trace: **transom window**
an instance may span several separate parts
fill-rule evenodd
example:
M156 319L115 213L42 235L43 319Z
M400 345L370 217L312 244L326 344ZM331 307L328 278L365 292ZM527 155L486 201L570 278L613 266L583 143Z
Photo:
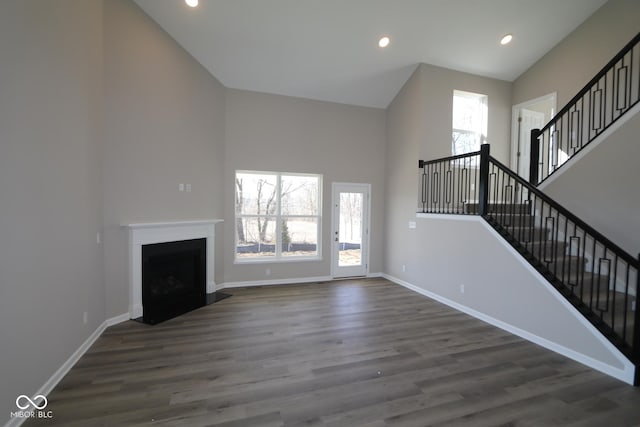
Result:
M452 148L452 155L457 155L480 151L480 145L486 142L487 128L487 96L485 95L462 91L454 90L453 95Z
M282 261L320 257L321 202L322 186L322 175L273 172L236 171L235 182L235 221L236 249L235 256L236 262L268 261Z

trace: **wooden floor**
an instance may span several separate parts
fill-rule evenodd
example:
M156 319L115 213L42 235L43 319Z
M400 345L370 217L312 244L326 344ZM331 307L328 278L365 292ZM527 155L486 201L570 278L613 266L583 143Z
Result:
M316 284L275 286L232 290L233 297L152 327L131 321L109 328L48 397L53 419L45 421L31 420L24 425L101 426L236 426L240 427L301 426L605 426L609 427L640 426L640 390L382 279L369 279Z

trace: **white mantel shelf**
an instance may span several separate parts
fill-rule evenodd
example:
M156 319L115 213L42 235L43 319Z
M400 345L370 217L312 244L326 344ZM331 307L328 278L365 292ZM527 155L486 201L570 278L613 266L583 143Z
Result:
M164 222L144 223L140 223L126 224L122 226L124 227L134 229L150 228L177 227L183 227L203 225L214 224L214 225L224 221L221 219L210 219L206 220L196 220L184 221Z
M215 225L224 220L218 219L205 219L199 220L166 222L125 224L121 226L128 230L129 240L129 288L130 292L129 307L130 318L134 319L142 316L142 245L195 239L206 238L207 264L206 282L207 286L207 293L215 292L216 288L215 279Z

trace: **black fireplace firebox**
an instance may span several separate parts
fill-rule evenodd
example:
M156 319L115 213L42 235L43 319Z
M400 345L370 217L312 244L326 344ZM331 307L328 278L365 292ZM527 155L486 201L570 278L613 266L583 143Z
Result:
M142 299L143 311L142 322L150 324L155 324L161 322L206 305L206 238L144 245L142 245Z

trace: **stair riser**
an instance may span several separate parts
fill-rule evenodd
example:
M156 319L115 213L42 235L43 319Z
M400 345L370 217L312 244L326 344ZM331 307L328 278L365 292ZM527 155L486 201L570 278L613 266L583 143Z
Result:
M543 261L543 265L545 265L555 276L559 278L563 277L567 279L571 276L575 276L582 273L584 269L584 261L576 258L572 258L571 260L556 260L548 263Z
M527 227L532 225L535 217L525 214L503 215L493 214L491 219L497 223L504 227L517 226L522 226Z
M545 241L548 241L549 234L549 230L545 229L534 228L526 227L505 227L506 231L525 245L525 243L534 244L532 243L540 244Z
M567 244L562 242L556 242L548 240L549 241L544 241L530 242L526 244L522 244L523 248L536 257L540 259L550 259L551 256L563 256L566 252Z
M487 208L487 214L529 214L531 210L529 205L513 205L493 204L489 204ZM465 207L465 211L468 213L479 213L479 206L476 202L472 204L467 204Z

